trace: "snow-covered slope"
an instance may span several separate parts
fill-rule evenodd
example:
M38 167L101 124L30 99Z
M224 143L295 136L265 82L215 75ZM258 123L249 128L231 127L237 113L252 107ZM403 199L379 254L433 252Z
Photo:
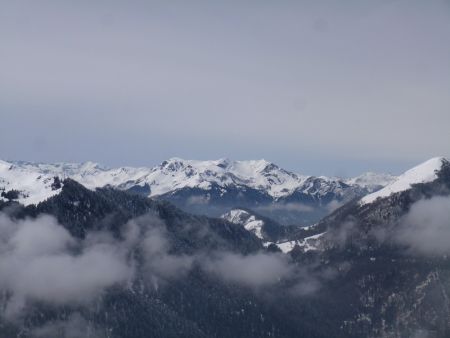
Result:
M279 243L273 243L284 253L288 253L294 249L295 247L299 247L301 249L305 252L318 250L320 246L320 238L327 232L323 232L312 236L306 237L300 240L296 240L283 242Z
M235 161L224 159L208 161L185 160L177 158L173 158L153 168L139 167L140 168L124 167L111 169L92 162L88 162L80 164L72 163L61 163L49 164L22 162L0 162L0 190L7 191L14 189L20 191L19 202L26 204L38 203L59 192L52 187L53 178L56 176L62 179L71 178L91 189L107 186L125 190L132 188L140 188L149 196L154 197L178 191L187 188L194 188L208 191L213 186L218 187L225 193L229 187L244 190L249 188L262 192L274 200L286 199L287 204L291 196L306 195L319 202L323 197L327 202L336 197L344 199L352 188L360 194L368 184L359 180L345 182L336 178L319 177L300 175L287 171L265 160Z
M152 192L151 195L159 195L185 187L199 187L204 189L208 189L212 183L225 187L230 185L241 186L245 186L260 190L264 190L270 195L275 198L289 194L300 184L306 180L308 176L302 176L294 174L284 170L273 164L264 160L250 161L231 161L227 159L223 159L214 161L201 161L185 160L174 158L164 162L158 167L154 168L145 180L151 187Z
M361 199L360 204L362 205L374 202L377 199L387 197L395 193L401 192L410 189L413 184L433 182L437 178L437 174L441 169L444 163L448 163L448 160L442 157L435 157L407 171L401 175L393 182L382 189L365 196Z
M296 233L296 229L281 225L268 218L262 217L254 213L250 210L239 209L233 209L221 216L224 219L235 224L238 224L244 227L247 231L251 232L261 239L264 246L268 247L273 244L279 248L282 252L287 253L291 251L294 247L298 247L304 250L304 251L317 250L318 239L324 234L320 233L297 240L288 240L290 234ZM312 229L312 227L306 227L303 229ZM273 236L273 234L278 232L278 236Z
M256 218L256 216L251 214L247 211L240 209L234 209L221 216L221 218L225 219L232 223L241 225L247 230L255 234L258 238L263 239L262 230L263 224L264 226L264 221Z
M18 200L25 205L38 203L60 192L60 188L58 189L53 185L54 181L54 175L50 174L47 174L45 170L38 170L34 168L31 169L25 166L17 165L0 160L0 192L2 193L15 190L19 193ZM4 199L2 196L0 199Z

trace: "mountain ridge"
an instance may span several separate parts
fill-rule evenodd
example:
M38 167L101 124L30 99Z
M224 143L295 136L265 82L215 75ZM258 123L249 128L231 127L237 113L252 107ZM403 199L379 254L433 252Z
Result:
M387 180L395 178L391 175L383 174L371 174L371 182L367 184L367 178L362 184L359 178L349 179L332 178L324 176L301 175L283 169L271 162L264 160L232 161L228 159L223 159L207 161L187 160L174 157L154 167L126 167L110 168L94 162L72 163L61 162L53 163L37 163L21 161L0 161L0 188L22 190L29 195L18 199L24 204L34 204L54 195L51 191L36 197L37 189L48 189L48 183L53 177L72 178L88 188L92 189L109 186L124 190L139 186L147 193L148 197L156 197L185 188L196 188L207 190L211 188L211 184L216 184L220 187L236 186L247 187L267 193L273 199L287 198L300 191L307 194L318 195L325 194L331 190L341 195L342 184L358 187L365 188L369 185L383 186ZM23 183L11 182L16 179ZM27 180L23 178L28 174Z

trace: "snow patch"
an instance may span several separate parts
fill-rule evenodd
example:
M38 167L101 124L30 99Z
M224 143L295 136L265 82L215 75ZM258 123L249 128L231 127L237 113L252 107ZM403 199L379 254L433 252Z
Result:
M318 250L318 240L327 232L322 232L324 233L317 234L312 236L306 237L300 240L290 241L285 242L281 243L275 243L278 247L283 253L288 253L294 249L297 246L303 249L304 252Z

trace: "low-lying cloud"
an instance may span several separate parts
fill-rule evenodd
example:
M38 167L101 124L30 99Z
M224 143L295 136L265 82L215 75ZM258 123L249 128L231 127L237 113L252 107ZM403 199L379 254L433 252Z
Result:
M131 221L127 224L125 237L127 242L132 243L132 247L139 247L144 257L143 271L148 280L152 282L154 287L158 288L160 282L164 282L173 278L182 278L194 268L198 268L216 277L221 281L239 284L254 289L260 290L265 287L272 286L282 280L293 279L302 280L295 286L304 293L308 293L312 291L310 280L310 275L303 270L299 270L290 260L288 256L281 254L262 252L258 252L246 255L239 253L220 250L199 250L190 254L175 252L170 234L165 225L158 217L147 215ZM202 240L200 236L197 240Z
M76 304L83 304L91 300L105 289L116 284L124 283L132 278L134 272L132 266L128 263L126 253L121 246L117 246L110 242L97 238L81 243L70 235L68 231L56 222L55 218L48 216L42 216L35 219L28 219L15 221L4 214L0 214L0 289L7 292L9 296L3 314L8 317L18 314L24 307L29 299L59 305L67 303Z
M147 231L141 244L145 258L145 265L146 271L154 277L158 277L166 279L186 274L191 268L194 261L194 257L189 255L181 254L172 254L169 252L170 248L170 244L165 233L164 228L155 228L147 230Z
M413 204L407 215L402 219L398 228L395 234L395 240L400 244L407 246L411 252L427 255L445 255L450 254L450 197L432 197L434 198L419 201Z
M89 232L83 240L75 238L51 216L42 216L32 219L17 220L4 213L0 213L0 292L4 295L0 301L1 315L4 319L11 320L19 319L27 313L27 306L37 302L57 306L89 306L94 301L99 301L102 294L112 286L130 287L139 275L157 291L161 284L184 277L195 268L217 277L218 282L233 283L259 291L266 287L271 287L282 281L289 281L292 291L297 295L311 294L319 288L318 280L305 269L300 269L286 255L274 253L260 252L244 255L239 253L207 248L190 252L183 249L183 243L179 243L160 218L151 214L132 220L123 226L120 240L105 231ZM67 326L65 322L39 328L35 336L45 336L46 330L58 330L68 337L83 325L75 325L83 319L75 316L72 325Z
M209 198L206 196L190 196L187 200L187 204L190 205L207 205L209 202Z
M326 209L331 213L332 212L340 207L345 204L345 202L336 200L332 200L326 205Z
M32 338L46 338L50 337L67 338L79 338L83 337L94 338L105 338L109 336L102 330L96 327L90 322L83 318L79 313L75 312L69 316L66 320L59 320L47 323L39 327L33 329L30 333Z
M314 208L310 206L300 203L296 203L293 202L289 203L276 203L258 207L254 210L258 210L270 212L278 212L282 211L291 212L304 212L306 213L314 211Z
M205 260L203 265L206 270L219 276L220 278L230 282L240 283L252 287L259 287L271 285L282 279L292 276L293 270L285 256L281 254L275 254L259 253L246 256L232 253L219 253L216 257Z

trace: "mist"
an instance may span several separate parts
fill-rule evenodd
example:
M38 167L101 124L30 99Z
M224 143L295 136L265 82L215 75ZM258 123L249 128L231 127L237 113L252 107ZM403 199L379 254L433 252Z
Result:
M432 197L434 198L420 200L412 205L407 215L402 219L398 228L395 232L395 239L398 243L407 247L410 252L423 255L446 255L450 254L450 197Z
M109 241L97 240L90 242L81 243L70 235L52 216L41 216L35 219L13 220L6 214L0 212L0 289L9 294L2 314L6 317L10 318L20 314L29 301L40 301L54 305L71 304L87 304L98 296L107 288L117 284L124 284L133 277L134 271L127 261L126 252Z

